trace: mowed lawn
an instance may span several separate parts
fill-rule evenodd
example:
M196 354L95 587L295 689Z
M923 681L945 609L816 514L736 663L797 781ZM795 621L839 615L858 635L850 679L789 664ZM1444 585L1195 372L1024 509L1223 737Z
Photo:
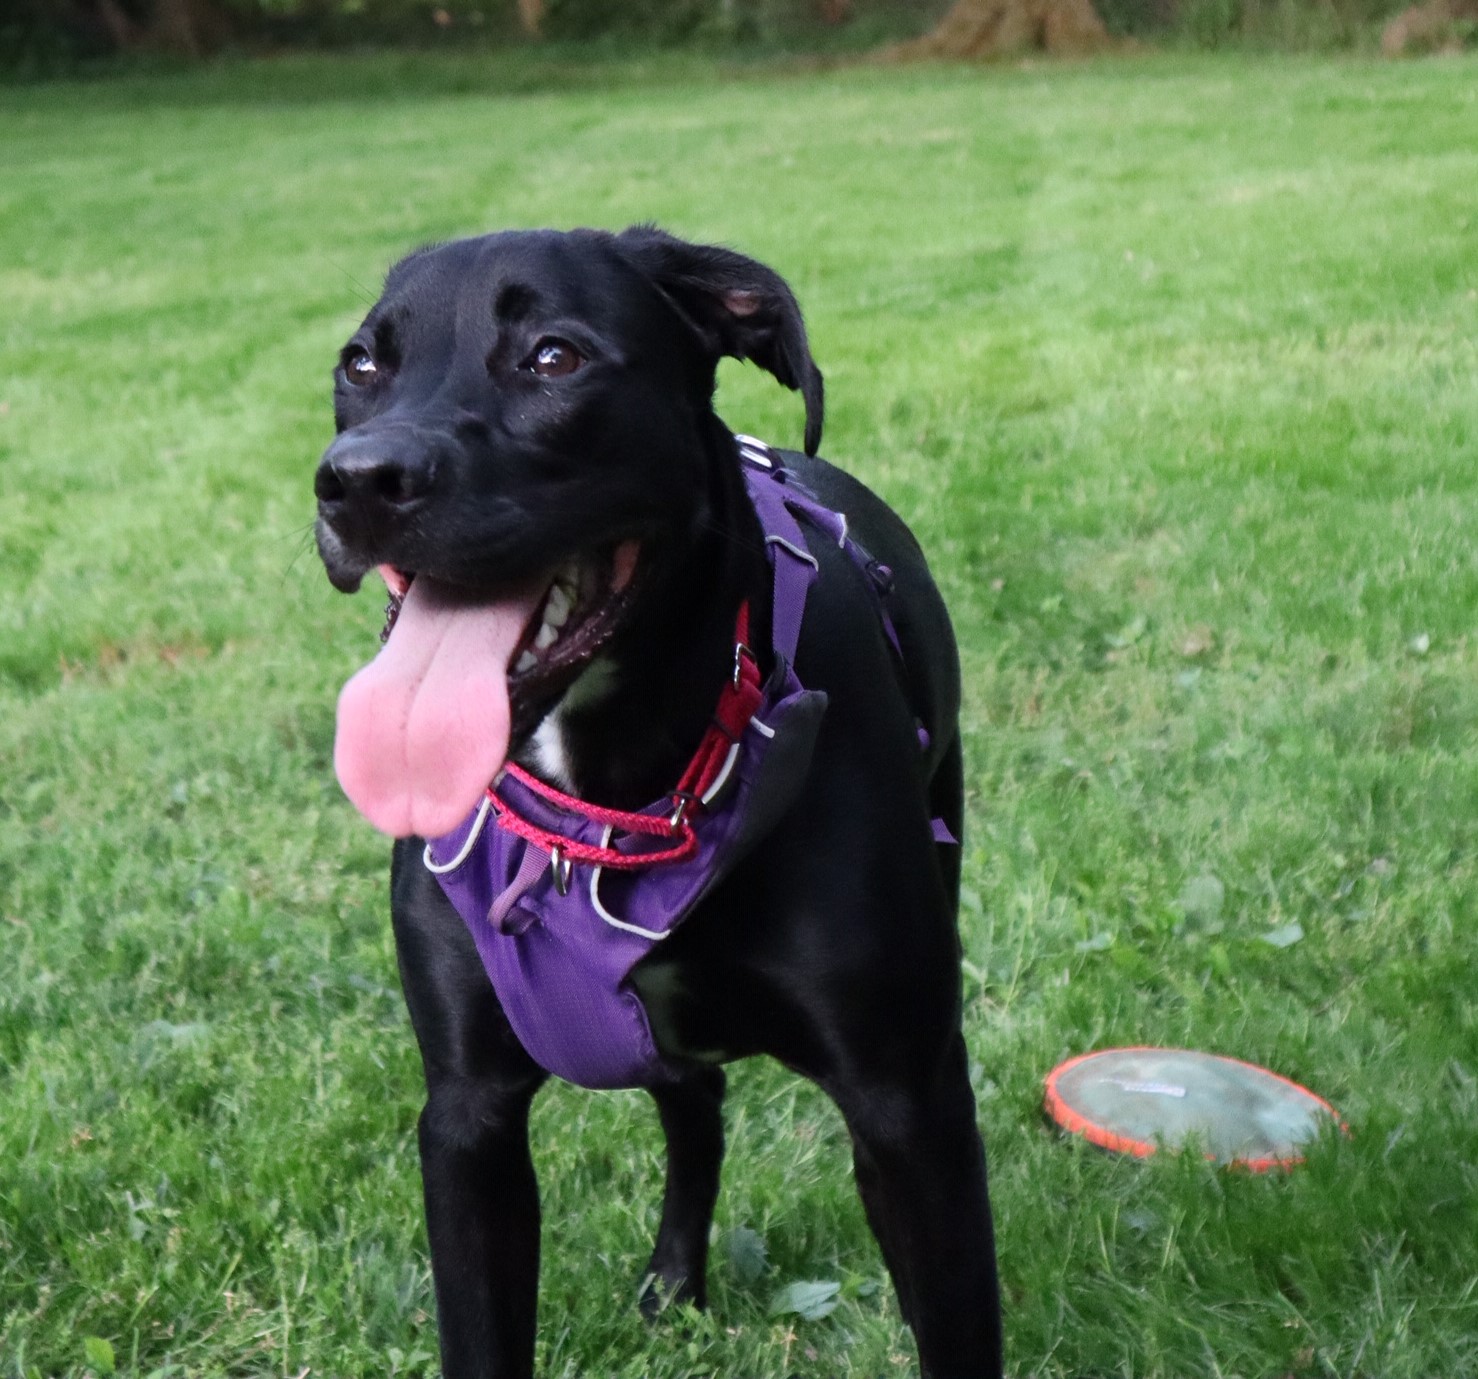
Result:
M829 386L825 453L873 483L915 525L953 607L967 675L966 1024L993 1176L1013 1375L1458 1377L1478 1370L1478 63L1218 58L1015 68L736 72L685 60L597 70L507 60L306 62L0 94L0 1376L381 1376L437 1373L414 1141L420 1072L397 988L386 909L385 846L341 799L330 765L336 688L375 647L379 602L334 595L310 550L311 472L330 431L330 364L395 256L418 243L501 226L658 223L755 253L795 285ZM773 1065L733 1069L710 1313L641 1324L632 1305L658 1208L660 1143L646 1097L548 1090L534 1127L545 1210L540 1372L555 1376L908 1376L916 1362L852 1189L845 1134L829 1103ZM1042 1076L1069 1053L1120 1043L1189 1045L1260 1061L1326 1095L1348 1118L1293 1174L1258 1177L1179 1158L1123 1161L1057 1138L1040 1116ZM719 405L733 427L795 445L800 403L757 371L725 366ZM813 1321L772 1306L798 1280L839 1284L837 1309Z

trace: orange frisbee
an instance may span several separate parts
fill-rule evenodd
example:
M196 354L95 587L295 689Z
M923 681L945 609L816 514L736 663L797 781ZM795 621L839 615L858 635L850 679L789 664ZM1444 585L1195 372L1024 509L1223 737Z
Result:
M1162 1147L1177 1148L1192 1139L1204 1147L1208 1159L1258 1172L1302 1163L1301 1146L1318 1135L1327 1123L1344 1124L1332 1106L1309 1090L1266 1069L1234 1058L1190 1050L1133 1047L1097 1051L1071 1058L1054 1069L1046 1079L1046 1112L1059 1127L1107 1150L1144 1157Z

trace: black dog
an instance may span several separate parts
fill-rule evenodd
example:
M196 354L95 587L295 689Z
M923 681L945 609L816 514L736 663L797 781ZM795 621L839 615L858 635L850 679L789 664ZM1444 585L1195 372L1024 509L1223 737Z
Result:
M406 610L441 627L513 607L520 627L498 656L512 667L487 693L494 748L454 740L471 699L453 685L426 715L382 686L340 711L340 778L371 819L394 835L393 914L403 986L423 1058L429 1097L419 1125L425 1199L446 1379L532 1374L541 1218L527 1135L530 1102L547 1074L516 1037L465 924L423 861L423 842L472 807L502 754L584 801L630 811L672 794L737 669L736 612L745 601L759 677L772 676L772 572L734 438L711 407L719 357L751 359L805 397L807 454L772 454L825 508L845 512L856 544L849 550L807 528L805 545L818 568L793 666L802 685L827 696L807 768L783 814L630 975L666 1070L651 1086L667 1140L667 1183L644 1305L675 1297L704 1305L706 1253L722 1155L723 1061L767 1053L821 1086L841 1108L853 1142L856 1182L929 1379L1000 1374L999 1306L986 1173L961 1031L957 902L960 851L931 820L960 837L962 805L958 662L947 615L911 533L872 493L814 456L821 435L822 387L793 294L777 274L742 256L639 227L624 232L508 233L421 249L392 270L383 296L343 351L334 390L338 435L317 469L318 543L332 583L350 592L377 566ZM436 651L405 682L459 675L459 652ZM384 655L424 634L394 630Z

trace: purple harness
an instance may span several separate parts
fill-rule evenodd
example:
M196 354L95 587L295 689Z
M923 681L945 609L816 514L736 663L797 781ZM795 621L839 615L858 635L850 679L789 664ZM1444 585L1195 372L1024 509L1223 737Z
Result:
M589 1088L635 1087L669 1080L676 1072L657 1049L645 1008L627 980L633 967L676 929L705 896L782 817L804 784L827 695L802 688L792 669L808 591L820 572L795 514L833 539L868 573L875 593L884 590L890 574L847 537L845 520L790 481L767 446L748 437L738 437L747 488L760 520L773 570L772 640L775 666L761 702L704 799L694 821L698 851L683 862L627 871L580 864L556 870L548 853L497 826L487 798L457 830L427 843L424 860L467 925L512 1028L528 1053L551 1074ZM612 827L565 811L538 796L511 775L501 774L492 789L528 821L575 841L634 854L651 849L651 840L634 835L612 838ZM660 818L672 812L666 797L639 812ZM897 634L879 599L878 610L890 642L898 650ZM938 820L935 837L954 842Z

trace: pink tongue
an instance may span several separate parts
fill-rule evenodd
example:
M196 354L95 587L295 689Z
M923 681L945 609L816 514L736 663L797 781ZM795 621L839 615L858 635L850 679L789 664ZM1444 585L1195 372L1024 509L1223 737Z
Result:
M545 589L543 583L491 607L448 603L429 579L413 580L384 649L346 684L338 700L335 766L340 784L355 807L379 830L396 837L415 835L433 838L452 831L476 805L506 758L511 728L506 666Z

